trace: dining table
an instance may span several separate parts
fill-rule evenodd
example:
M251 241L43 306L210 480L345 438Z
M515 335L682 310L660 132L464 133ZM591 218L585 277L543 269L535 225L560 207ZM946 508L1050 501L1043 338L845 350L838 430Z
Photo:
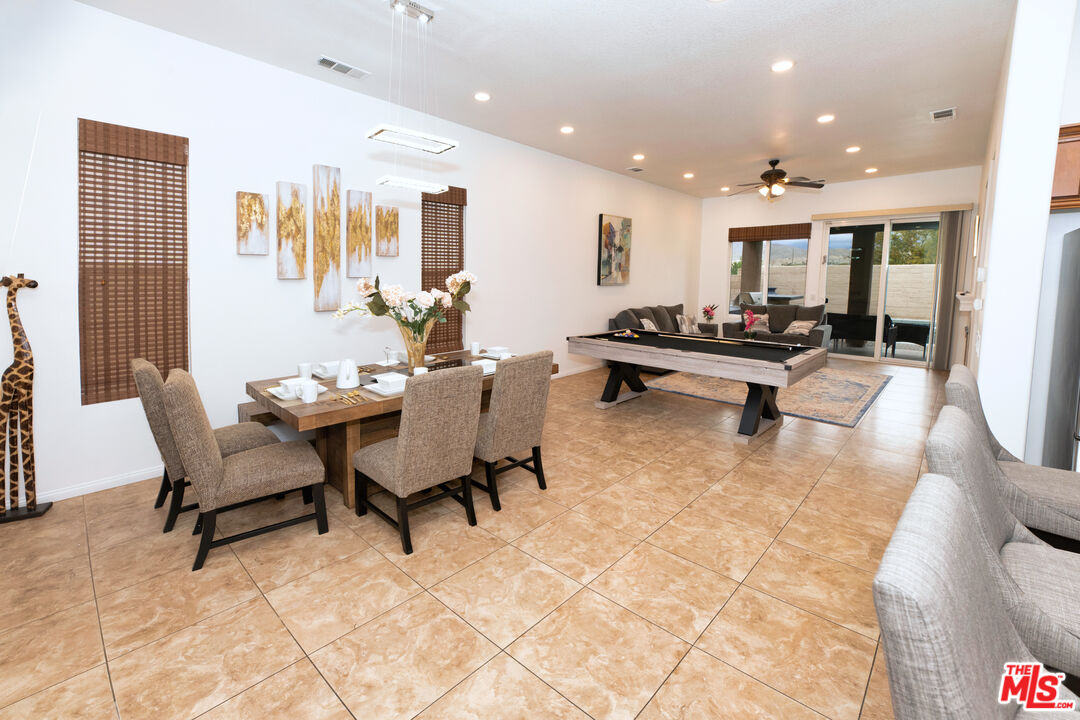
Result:
M269 391L280 385L281 380L294 375L246 382L246 394L254 400L260 413L268 413L298 432L314 431L316 449L326 469L326 481L341 492L346 507L355 507L352 455L360 448L396 436L402 407L403 391L385 395L369 389L367 385L343 389L337 387L336 378L315 379L328 390L320 393L316 401L308 403L296 398L281 400ZM466 349L436 354L424 364L429 372L467 365L484 358ZM360 383L371 383L371 376L387 372L410 373L406 363L391 364L373 363L358 364ZM494 372L483 377L482 407L486 408L495 376ZM559 365L553 362L552 375L559 373Z

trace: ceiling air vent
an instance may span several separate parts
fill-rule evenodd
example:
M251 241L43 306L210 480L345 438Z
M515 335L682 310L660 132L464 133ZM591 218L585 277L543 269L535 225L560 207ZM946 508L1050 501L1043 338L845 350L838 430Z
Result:
M630 167L626 168L626 171L635 173L639 173L644 171L644 168L639 167L635 166Z
M930 112L931 122L943 122L955 119L957 107L956 106Z
M360 79L370 75L370 72L360 69L326 56L321 56L317 63L323 67L354 78Z

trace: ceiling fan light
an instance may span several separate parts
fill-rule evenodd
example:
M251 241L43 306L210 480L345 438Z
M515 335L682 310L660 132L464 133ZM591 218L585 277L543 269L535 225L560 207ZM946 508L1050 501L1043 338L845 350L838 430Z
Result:
M771 186L771 191L774 196L778 196L783 195L786 189L781 183L777 183Z
M758 188L759 193L764 197L767 197L769 194L770 188L764 185Z

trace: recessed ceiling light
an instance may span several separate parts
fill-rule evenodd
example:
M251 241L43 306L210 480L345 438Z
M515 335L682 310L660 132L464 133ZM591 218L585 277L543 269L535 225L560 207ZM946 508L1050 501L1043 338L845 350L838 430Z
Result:
M849 153L856 153L860 151L862 147L858 146L851 146L846 148L846 152Z
M793 68L794 64L794 61L788 60L781 60L773 63L771 66L771 70L776 73L780 73L785 72Z
M878 168L874 167L868 167L870 168L866 168L865 172L869 174L872 174L878 172Z
M479 91L474 94L474 99L479 102L487 102L491 99L491 95L488 93L483 91Z
M690 172L687 172L683 174L683 178L686 179L690 179L694 178L694 173Z
M638 161L644 160L645 156L644 154L638 153L632 156L633 160Z
M568 125L560 128L560 133L568 135L574 133L574 127Z
M833 114L823 114L817 118L817 122L823 124L829 123L836 119Z
M728 192L730 189L730 187L726 186L722 187L720 189L721 192Z

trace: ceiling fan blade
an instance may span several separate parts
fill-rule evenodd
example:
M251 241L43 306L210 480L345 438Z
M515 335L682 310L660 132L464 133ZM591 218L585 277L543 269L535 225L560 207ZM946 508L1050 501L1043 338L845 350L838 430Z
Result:
M824 183L816 182L799 182L793 181L785 184L789 186L801 187L814 188L819 189L824 187Z
M741 194L753 191L756 191L757 187L749 187L739 191L731 193L727 196L732 196ZM759 185L761 184L756 184Z
M788 180L790 182L801 181L805 182L811 179L804 176L796 176L794 177L789 177Z
M736 186L739 187L761 186L765 183L760 182L762 181L758 181L756 182L740 184Z

